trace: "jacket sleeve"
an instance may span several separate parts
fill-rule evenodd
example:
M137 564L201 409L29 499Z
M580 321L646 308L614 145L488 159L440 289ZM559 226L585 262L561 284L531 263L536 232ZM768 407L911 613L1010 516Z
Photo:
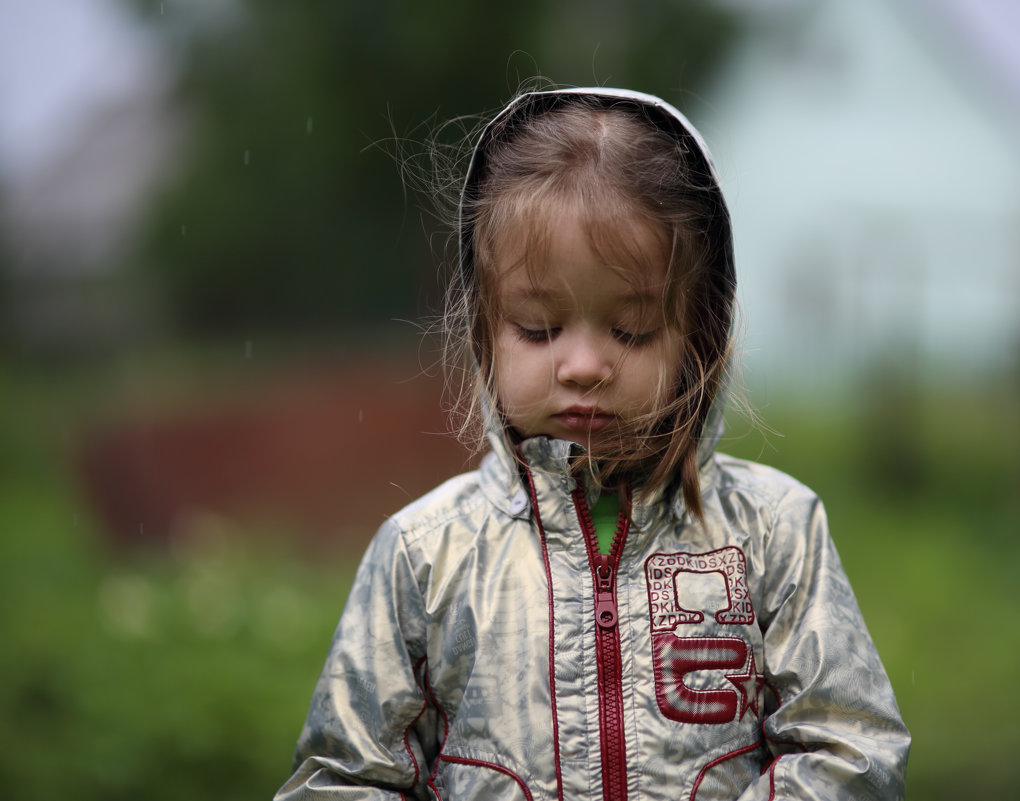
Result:
M764 632L765 679L774 699L762 729L773 759L761 777L740 796L740 801L756 799L851 799L872 801L902 799L910 736L902 721L893 692L829 534L824 510L817 496L799 485L779 502L765 547L766 583L760 619Z
M390 521L378 532L362 560L315 690L295 754L293 775L276 794L276 801L297 801L301 799L331 799L353 801L427 797L428 765L435 756L435 711L425 698L425 605L399 529Z

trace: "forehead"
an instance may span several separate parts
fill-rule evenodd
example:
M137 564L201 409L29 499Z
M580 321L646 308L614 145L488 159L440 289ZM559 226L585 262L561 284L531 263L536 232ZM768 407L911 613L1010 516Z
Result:
M629 210L604 210L594 214L577 205L553 206L537 201L532 206L506 218L502 230L491 239L492 251L488 260L502 293L535 297L555 296L576 291L593 281L609 286L624 299L660 298L666 281L670 247L665 229Z

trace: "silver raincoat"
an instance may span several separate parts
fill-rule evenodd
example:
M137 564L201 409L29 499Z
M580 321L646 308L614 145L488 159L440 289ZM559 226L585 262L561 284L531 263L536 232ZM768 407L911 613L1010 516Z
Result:
M719 426L710 420L700 450L704 523L687 513L679 492L625 502L610 555L600 555L589 511L595 491L568 467L581 450L577 444L538 436L512 447L500 430L489 435L493 448L476 471L454 478L392 517L375 536L358 571L298 744L293 775L277 794L278 801L312 798L353 799L405 798L492 801L527 799L687 799L691 801L791 799L901 799L909 742L891 688L827 531L823 506L812 492L780 471L713 452ZM678 112L653 97L609 90L582 90L594 96L656 105L701 141Z

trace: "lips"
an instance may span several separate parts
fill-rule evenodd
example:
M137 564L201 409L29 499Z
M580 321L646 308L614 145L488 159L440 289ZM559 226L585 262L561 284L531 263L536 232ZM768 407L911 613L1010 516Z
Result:
M605 412L593 407L573 406L553 416L566 430L577 432L597 432L609 426L615 419L615 415Z

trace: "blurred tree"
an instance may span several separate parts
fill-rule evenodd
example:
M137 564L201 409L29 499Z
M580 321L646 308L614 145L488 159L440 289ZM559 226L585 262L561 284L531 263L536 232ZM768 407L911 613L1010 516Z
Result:
M15 339L13 321L13 297L11 267L11 261L8 250L8 245L4 237L0 235L0 355L4 356L9 355Z
M707 1L663 3L652 0L494 4L456 0L440 3L388 0L344 2L237 0L216 15L200 4L177 5L151 0L129 0L162 34L182 66L176 99L192 119L192 137L167 189L154 204L137 262L160 273L176 318L195 333L258 329L299 330L353 326L368 320L421 315L436 297L435 264L426 247L436 225L401 207L400 173L384 151L414 149L413 140L429 136L422 123L481 112L498 104L523 80L548 68L556 82L577 84L608 83L643 89L677 100L703 82L734 40L735 17Z

